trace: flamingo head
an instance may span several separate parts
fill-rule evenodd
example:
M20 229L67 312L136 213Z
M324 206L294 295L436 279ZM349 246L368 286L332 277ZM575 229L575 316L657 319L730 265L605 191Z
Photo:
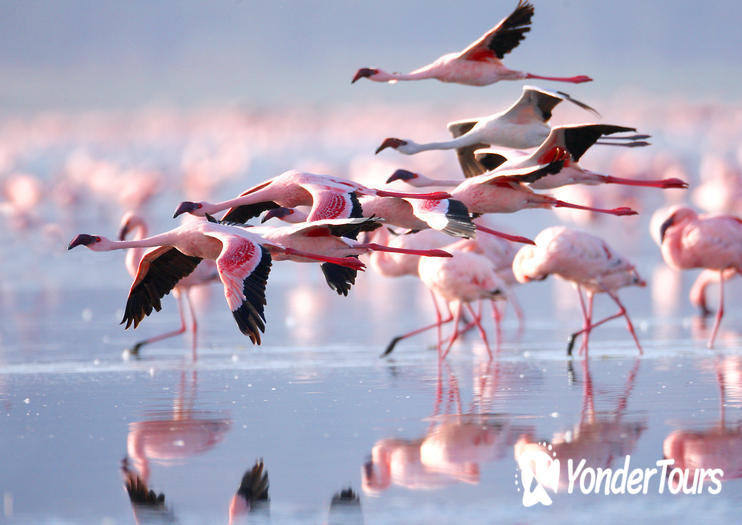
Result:
M366 78L370 77L379 73L379 70L375 68L364 68L359 69L354 76L351 83L354 83L361 78Z
M79 234L68 244L68 251L79 245L83 245L94 251L106 251L110 249L111 241L105 237L86 234Z
M277 218L284 221L291 222L288 218L295 214L295 210L291 208L279 207L267 211L261 220L261 223L264 223L272 218Z
M387 184L397 180L401 180L410 183L414 180L420 178L419 174L414 173L407 170L401 169L397 169L386 181Z
M687 220L694 220L697 216L696 212L689 208L681 207L682 208L675 209L664 222L660 225L660 244L664 241L664 237L668 229L674 225L681 223Z
M187 212L193 215L199 216L203 216L210 211L205 208L206 203L202 202L197 202L183 201L179 205L174 214L173 218L176 218L180 215Z
M406 140L401 139L392 137L386 138L376 150L375 153L376 154L387 148L397 149L400 147L409 144Z
M123 216L120 224L120 228L118 234L118 240L122 241L126 239L127 235L136 228L146 228L144 221L141 217L131 212L128 212Z

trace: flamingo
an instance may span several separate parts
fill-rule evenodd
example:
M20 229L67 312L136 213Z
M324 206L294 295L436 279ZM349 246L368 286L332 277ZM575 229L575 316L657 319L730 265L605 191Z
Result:
M364 67L358 70L353 78L352 83L364 77L376 82L394 82L402 80L416 80L434 78L440 81L478 86L483 86L502 80L539 79L564 82L577 83L592 81L590 77L583 75L568 77L547 77L510 69L502 64L501 59L516 47L529 31L534 8L528 1L520 0L511 14L461 52L450 53L442 56L430 64L417 69L408 74L390 73L377 68Z
M243 516L251 512L260 511L267 511L269 503L269 483L268 474L265 470L263 460L261 459L256 461L252 468L245 471L241 480L240 485L237 491L230 502L229 511L229 525L232 525L238 517Z
M203 259L215 261L217 271L224 287L226 301L241 332L249 337L253 344L261 344L260 333L265 331L265 289L271 266L271 253L282 256L287 255L337 264L358 270L365 266L354 258L334 258L284 247L266 240L241 228L202 220L189 222L159 235L131 241L114 241L98 235L79 234L69 243L68 250L82 244L92 251L108 251L120 249L158 247L145 254L139 265L138 271L130 290L122 322L128 329L133 323L134 329L154 309L159 311L161 307L160 299L172 290L179 281L190 274Z
M194 360L196 356L196 345L197 323L195 310L189 296L189 291L192 287L204 285L218 280L218 274L215 261L205 260L196 266L193 272L179 281L173 289L173 294L177 302L181 321L180 328L136 343L129 351L133 354L138 354L142 346L184 333L186 329L185 306L186 304L191 315L192 348ZM148 236L148 228L144 218L132 212L127 212L122 218L118 237L120 241L125 241L128 234L133 233L135 239L140 240ZM145 248L130 248L127 252L125 262L127 270L132 278L136 277L140 262L145 254Z
M277 176L249 189L236 198L218 203L183 201L177 209L174 218L185 212L198 216L212 215L225 209L232 208L222 217L223 221L243 223L267 210L280 207L292 207L304 205L312 206L307 220L339 219L362 216L362 211L357 195L374 195L382 197L395 197L430 200L449 198L448 194L441 192L425 194L403 193L372 189L348 180L330 176L301 172L297 170L289 170Z
M512 177L527 183L531 189L552 189L572 184L615 184L663 188L688 188L688 183L675 177L659 180L641 180L603 175L582 168L578 163L583 154L602 137L616 133L636 131L636 128L604 124L581 124L555 127L541 145L532 153L506 151L492 148L477 150L473 156L487 169L511 170L533 168L540 166L554 158L563 158L562 168L555 172L541 171L539 179L530 174ZM648 145L648 143L637 139L647 138L647 135L632 135L621 137L616 137L616 141L610 143L618 146L631 147ZM615 138L610 136L606 140Z
M401 169L397 170L387 179L387 183L397 180L402 180L411 185L419 187L432 186L453 186L450 191L451 197L463 203L471 213L479 214L488 213L510 213L529 208L570 208L622 216L627 215L637 215L636 211L626 207L610 209L595 208L566 202L547 195L536 193L520 182L525 177L536 179L561 169L566 153L562 152L560 157L549 159L544 164L527 168L511 169L499 169L460 181L452 180L434 180L420 174Z
M726 275L732 270L739 273L742 269L742 219L729 215L698 215L693 209L682 207L673 209L667 219L661 224L659 237L662 256L667 264L674 269L704 268L717 271L719 275L719 304L713 329L707 344L707 348L712 348L724 311L724 282Z
M455 139L449 141L418 144L411 140L391 137L384 140L376 151L376 155L388 147L410 156L422 151L435 150L456 149L458 160L466 177L476 176L487 171L474 157L474 150L496 145L509 148L526 149L538 146L549 136L550 127L547 123L551 117L553 108L562 101L567 100L598 115L596 110L562 92L553 92L530 86L524 86L521 96L512 106L501 112L485 117L469 118L452 122L446 126Z
M702 316L706 317L713 312L708 306L706 300L706 288L711 284L719 283L720 279L720 275L717 271L709 269L704 269L698 276L694 282L689 293L690 302L700 310ZM737 271L731 268L722 272L725 281L737 275Z
M587 345L589 335L592 329L610 320L623 316L640 353L643 353L632 323L624 306L617 296L617 290L630 285L643 286L647 285L639 276L633 264L618 254L603 240L587 233L560 226L547 228L535 237L535 246L524 246L516 255L513 262L513 271L517 280L522 283L545 279L548 275L553 274L573 283L577 288L584 321L583 328L570 336L567 352L570 356L575 340L579 335L583 335L582 348L587 358ZM593 298L596 293L607 293L619 308L619 312L596 322L592 321ZM588 306L586 310L582 293L584 288L588 299Z

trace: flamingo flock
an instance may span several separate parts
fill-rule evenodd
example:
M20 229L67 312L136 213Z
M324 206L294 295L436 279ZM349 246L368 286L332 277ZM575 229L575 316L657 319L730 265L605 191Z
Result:
M186 331L185 306L190 288L219 280L238 329L255 344L261 344L266 328L266 288L273 261L318 263L331 291L347 297L367 264L386 277L416 276L431 294L436 313L435 323L394 338L383 354L388 355L401 340L437 327L439 360L444 360L461 334L476 327L490 356L492 352L483 319L483 304L490 305L500 348L502 305L509 302L522 320L512 288L554 274L577 287L584 325L568 338L568 354L581 335L581 351L587 357L588 337L597 326L622 316L640 354L643 350L628 313L616 294L621 287L646 285L631 262L613 250L603 238L564 226L550 226L532 240L520 234L503 232L488 221L490 214L520 213L520 222L525 224L526 209L567 209L590 216L603 215L621 217L639 214L633 206L615 201L607 206L567 200L545 191L591 186L683 190L689 185L676 171L662 178L615 175L582 167L581 163L594 144L628 152L648 146L650 135L637 131L638 126L587 122L551 127L548 123L555 108L564 100L599 118L598 110L566 93L525 85L519 98L504 110L486 117L460 119L447 124L453 140L425 143L393 137L383 139L375 154L388 149L408 156L431 150L454 150L463 176L438 178L400 167L383 178L363 184L344 177L291 169L257 184L233 198L221 201L187 200L175 206L174 217L184 216L190 219L169 231L148 237L144 221L131 213L124 220L118 242L97 234L79 234L68 244L68 250L81 245L93 251L129 250L126 264L133 278L122 321L126 328L138 326L146 317L162 308L161 299L173 290L181 313L181 328L136 344L134 349ZM429 78L472 86L483 86L502 80L540 79L578 84L593 80L587 76L549 77L508 69L500 60L522 42L530 29L535 7L528 0L520 0L512 13L462 52L448 54L406 75L364 66L352 78L388 83ZM721 301L708 346L712 346L723 314L723 280L742 270L742 221L734 216L706 217L681 209L666 218L659 233L662 256L673 269L702 268L715 272L695 288L696 304L706 310L705 287L719 281ZM596 321L592 318L593 297L603 292L619 307L618 313ZM195 358L196 317L189 305ZM276 218L290 225L249 224L254 218L264 223ZM450 323L453 332L444 338L441 327ZM416 192L421 187L434 187L438 191ZM125 240L129 232L136 232L136 239Z

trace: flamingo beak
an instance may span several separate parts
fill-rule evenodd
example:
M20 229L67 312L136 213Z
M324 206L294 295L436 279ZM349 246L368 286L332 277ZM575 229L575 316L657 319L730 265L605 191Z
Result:
M180 215L187 212L189 213L199 208L199 204L194 202L184 201L179 205L174 214L172 218L176 218Z
M360 68L356 73L353 78L351 83L354 83L361 78L367 78L376 74L380 71L374 68Z
M399 147L407 144L407 141L397 138L386 138L378 148L376 149L375 154L377 154L383 150L389 147L396 149Z
M667 219L663 222L660 228L660 243L661 245L664 240L664 236L668 228L669 228L674 224L675 218L675 214L673 214Z
M96 237L88 234L79 234L70 242L68 246L68 251L79 245L84 245L86 246L96 242Z
M398 169L387 179L386 183L388 184L394 181L399 180L408 181L417 178L418 176L417 174L403 169Z
M294 210L290 208L280 207L279 208L275 208L267 211L262 218L261 223L264 223L270 219L275 217L282 220L282 219L293 214Z

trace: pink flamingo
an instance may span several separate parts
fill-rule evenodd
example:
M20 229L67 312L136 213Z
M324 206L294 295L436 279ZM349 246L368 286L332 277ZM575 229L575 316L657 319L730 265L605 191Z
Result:
M622 216L629 215L637 215L636 211L626 207L610 209L595 208L566 202L547 195L536 193L522 183L523 177L539 178L550 172L555 172L561 169L564 157L564 153L560 158L551 159L545 164L528 168L514 169L499 169L460 181L452 180L436 180L402 169L397 170L387 179L387 183L397 180L403 180L409 184L417 187L436 186L453 186L450 192L452 198L463 203L471 213L513 213L522 209L537 208L570 208Z
M562 92L553 92L530 86L524 86L521 96L512 106L501 112L485 117L470 118L452 122L446 126L455 139L449 141L420 144L408 139L390 138L385 139L376 151L377 154L386 148L392 148L403 154L410 155L423 151L434 150L456 149L458 160L466 177L476 176L487 171L474 157L474 152L482 148L495 145L508 148L525 149L539 146L549 135L550 127L547 123L551 117L553 108L565 99L585 109L597 113L594 109Z
M705 317L711 314L712 310L708 307L706 299L706 290L709 285L719 283L720 281L720 273L714 270L708 269L704 269L698 276L694 282L689 293L690 302L700 310L702 316ZM728 280L738 274L735 269L731 268L722 272L724 281Z
M539 79L575 83L592 81L590 77L582 75L570 77L547 77L509 69L500 61L504 56L516 47L529 31L534 8L528 1L519 0L518 4L512 13L480 38L462 51L443 55L432 63L415 70L409 74L389 73L377 68L362 68L357 71L352 82L364 77L377 82L395 82L401 80L414 80L434 78L444 82L448 82L479 86L487 85L502 80Z
M251 218L256 217L264 211L280 207L293 207L307 205L312 207L308 217L308 221L362 217L362 209L356 195L375 195L381 197L395 197L430 200L449 198L448 194L441 192L425 194L403 193L372 189L351 181L341 178L289 170L246 191L236 198L218 203L201 202L197 203L185 201L180 204L173 217L187 212L200 217L230 208L228 212L222 217L223 221L244 223Z
M489 148L476 151L475 157L486 169L511 170L534 168L540 166L556 158L564 159L561 169L553 172L539 171L539 179L530 173L512 178L528 183L530 188L541 190L552 189L572 184L615 184L663 188L687 188L689 184L677 178L671 178L660 180L643 180L602 175L583 168L579 165L579 160L586 151L602 137L608 136L603 143L626 147L644 146L649 143L637 139L646 138L646 135L636 135L613 137L615 133L636 131L636 128L603 124L586 124L554 127L541 145L533 153L521 153Z
M227 303L242 333L248 336L254 344L261 344L260 334L265 328L264 308L265 304L265 289L271 265L271 253L281 256L286 255L338 264L357 270L365 267L355 258L334 258L284 247L266 240L241 228L201 220L184 224L167 232L143 239L128 241L113 241L104 237L80 233L70 242L68 250L82 244L93 251L108 251L120 249L158 247L145 254L139 265L138 271L130 290L122 323L127 328L133 324L134 328L154 309L159 311L161 307L160 299L172 290L179 281L190 274L203 259L215 261L218 274L223 285Z
M667 264L674 269L704 268L717 271L719 275L719 304L713 329L707 344L708 348L712 348L724 311L724 278L731 270L738 272L742 271L742 219L727 215L711 216L698 214L690 208L676 208L660 226L660 243L662 256Z
M251 512L260 511L267 511L269 503L269 483L268 474L265 470L263 460L256 461L252 468L248 470L244 473L237 491L230 502L229 511L229 525L232 525L238 518L246 515Z
M215 262L207 259L198 264L193 272L179 281L172 290L177 303L181 321L180 328L136 343L129 351L133 354L138 354L142 346L181 334L186 331L185 305L187 305L191 318L192 346L193 359L196 359L197 331L197 321L194 307L189 296L189 291L192 287L205 285L218 280L218 274ZM118 237L120 241L124 241L129 234L133 232L135 239L140 240L147 237L148 229L145 220L140 216L132 212L128 212L123 216ZM136 277L140 263L145 254L145 248L130 248L127 252L125 262L127 270L132 278Z
M574 284L577 288L584 321L583 328L570 336L567 352L570 356L575 340L579 335L583 335L582 349L587 357L588 338L592 329L613 319L623 316L640 353L642 349L626 309L617 296L617 290L630 285L643 286L647 285L638 275L633 264L618 254L603 240L587 233L559 226L545 229L535 237L535 246L525 246L517 253L513 262L513 271L517 280L523 283L535 280L544 280L549 274L554 274ZM596 293L607 293L619 308L619 312L596 322L592 321L593 298ZM584 288L588 299L588 305L586 310L582 292Z

